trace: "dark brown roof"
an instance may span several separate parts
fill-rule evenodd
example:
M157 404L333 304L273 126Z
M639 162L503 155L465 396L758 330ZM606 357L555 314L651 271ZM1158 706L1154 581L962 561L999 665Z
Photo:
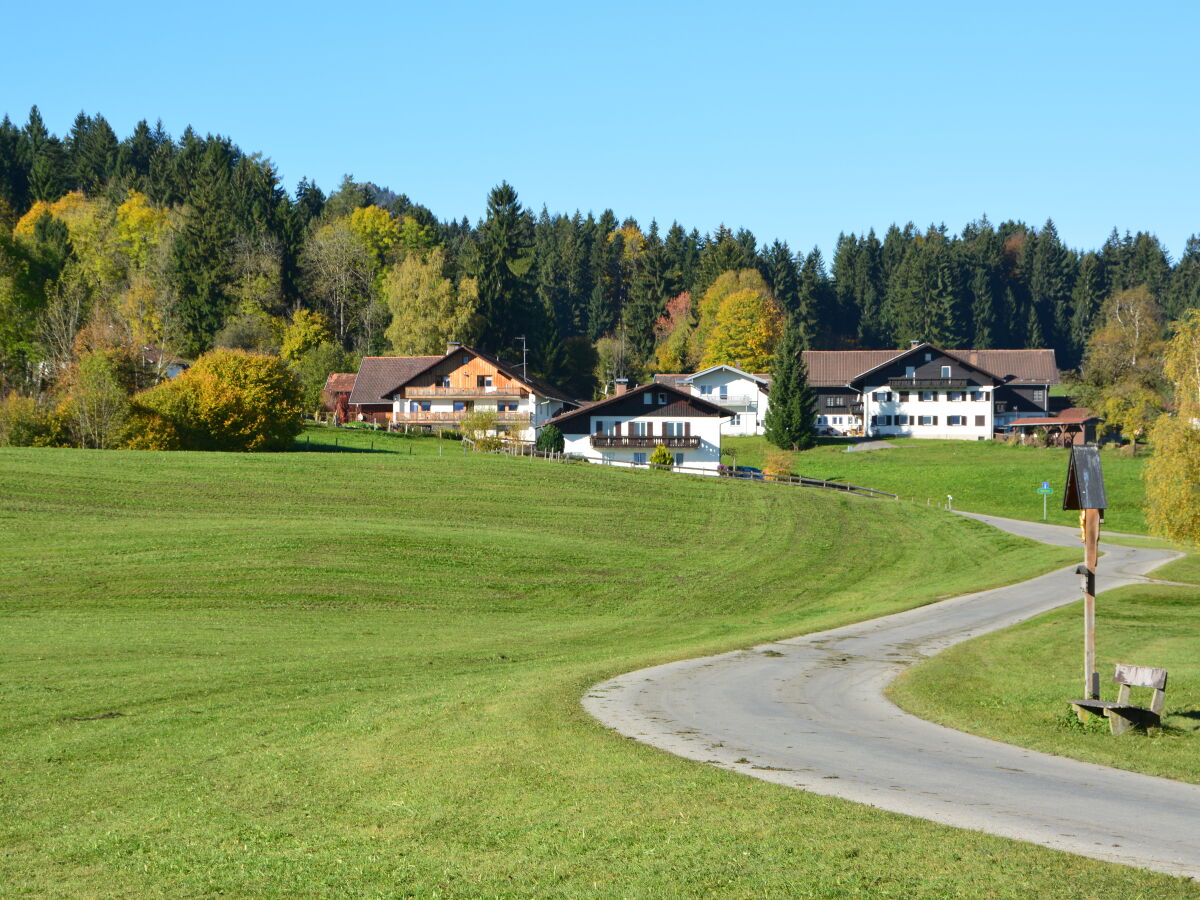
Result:
M697 408L713 416L732 417L733 412L685 391L674 385L656 382L629 389L624 393L582 405L575 409L555 416L548 424L558 424L566 420L585 413L590 414L613 404L624 401L647 391L664 390L672 392ZM664 407L653 407L658 410Z
M465 350L490 363L510 378L523 383L532 388L538 395L562 401L573 403L577 402L556 386L543 379L533 376L526 376L521 374L521 368L518 364L510 363L486 353L465 346L456 348L455 352Z
M391 403L386 395L393 391L416 374L445 357L442 356L389 356L387 357L364 357L361 363L348 401L350 405Z
M340 393L349 392L353 390L357 377L357 373L330 373L327 378L324 390L331 393Z
M1021 384L1056 384L1060 381L1053 349L1001 350L944 350L972 367L987 372L1008 383ZM804 358L809 371L809 382L815 386L839 386L847 384L858 377L895 359L926 349L939 350L926 343L914 348L898 350L804 351Z

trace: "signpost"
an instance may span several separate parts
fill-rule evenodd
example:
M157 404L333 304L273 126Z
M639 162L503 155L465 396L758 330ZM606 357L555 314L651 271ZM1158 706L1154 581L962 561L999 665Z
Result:
M1050 486L1049 482L1043 481L1041 486L1037 491L1037 493L1043 496L1043 521L1046 521L1047 517L1047 497L1053 493L1053 490Z
M1095 579L1098 550L1099 527L1107 502L1098 448L1094 446L1072 447L1063 500L1063 510L1080 510L1085 556L1084 564L1075 571L1080 575L1084 599L1084 656L1085 698L1099 699L1099 676L1096 669L1095 648Z

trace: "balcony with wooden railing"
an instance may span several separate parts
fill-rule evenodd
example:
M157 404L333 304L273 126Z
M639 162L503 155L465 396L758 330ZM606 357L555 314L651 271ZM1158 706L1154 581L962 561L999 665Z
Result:
M955 388L965 388L969 381L965 378L923 378L897 377L888 379L889 388L903 390L921 390Z
M694 449L700 447L701 441L700 436L626 436L599 434L592 434L591 439L591 447L602 449L652 449L661 444L669 449Z
M404 398L439 398L443 399L491 397L523 398L528 396L528 391L519 385L513 384L507 386L463 387L424 386L418 387L409 386L404 389Z
M458 424L466 415L484 410L465 410L464 411L438 412L404 411L392 415L395 423L420 424ZM497 424L523 424L528 425L532 420L531 414L527 412L506 412L494 412Z

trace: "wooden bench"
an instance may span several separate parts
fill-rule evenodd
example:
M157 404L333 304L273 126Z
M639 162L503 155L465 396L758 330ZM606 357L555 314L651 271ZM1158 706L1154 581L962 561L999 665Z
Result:
M1160 726L1168 672L1164 669L1122 664L1116 664L1112 682L1121 685L1116 702L1090 699L1075 699L1070 701L1082 723L1090 715L1109 717L1112 735L1120 734L1135 725L1145 727ZM1130 704L1130 694L1133 687L1154 689L1149 708Z

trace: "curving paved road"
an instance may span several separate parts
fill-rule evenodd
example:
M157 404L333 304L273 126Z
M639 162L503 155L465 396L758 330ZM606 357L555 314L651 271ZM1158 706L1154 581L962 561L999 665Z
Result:
M955 643L1015 623L1079 598L1079 581L1072 566L1010 587L968 595L866 622L723 655L663 665L623 675L593 687L582 701L588 712L610 728L670 752L763 779L964 828L969 828L1101 859L1200 878L1200 787L1038 753L951 730L904 713L883 696L883 690L904 668ZM1145 574L1178 554L1104 544L1098 571L1098 591L1147 580ZM1053 544L1080 547L1076 529L981 516L972 516L1004 530Z

